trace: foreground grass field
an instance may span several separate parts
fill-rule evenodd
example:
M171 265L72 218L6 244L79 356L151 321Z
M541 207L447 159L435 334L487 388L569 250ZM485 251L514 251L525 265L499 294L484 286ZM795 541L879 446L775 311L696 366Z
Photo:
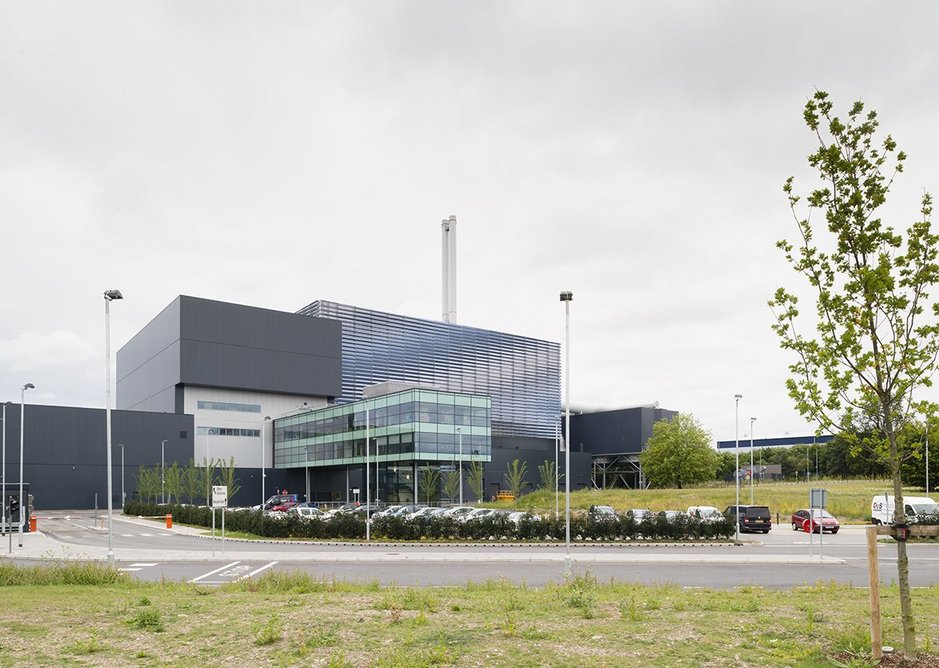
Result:
M411 668L425 666L866 666L869 652L867 593L865 589L819 584L783 591L749 588L733 591L687 590L670 586L649 587L598 583L589 576L538 589L497 582L453 588L388 588L317 581L301 574L272 574L221 588L169 583L142 585L96 565L77 565L22 569L0 562L0 626L0 666L370 666ZM931 651L939 630L939 586L913 593L922 647ZM885 643L900 646L899 614L895 591L888 587L883 598Z
M828 489L828 511L844 522L863 523L869 522L871 501L874 494L892 493L890 482L885 480L833 480L821 479L810 482L767 482L754 484L754 503L769 506L774 518L778 512L782 522L786 523L793 511L809 506L809 489L820 488ZM572 509L585 510L592 504L611 505L615 510L623 512L631 508L647 508L654 511L670 509L684 510L693 505L710 505L722 509L735 503L735 489L733 485L719 485L681 489L615 490L582 490L571 493ZM537 491L521 497L517 503L519 509L532 509L546 514L555 510L554 492ZM740 503L750 503L750 484L741 486ZM516 503L506 501L488 504L493 507L514 508ZM923 489L907 488L904 493L923 496ZM564 511L563 487L559 507Z

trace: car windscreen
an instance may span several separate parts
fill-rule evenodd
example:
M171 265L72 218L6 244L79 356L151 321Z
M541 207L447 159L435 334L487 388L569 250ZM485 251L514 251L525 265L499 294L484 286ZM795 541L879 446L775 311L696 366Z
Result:
M750 507L745 510L745 515L750 518L755 518L768 519L770 515L768 507Z
M925 504L912 504L912 507L917 515L934 515L939 514L939 505L935 504L923 503Z

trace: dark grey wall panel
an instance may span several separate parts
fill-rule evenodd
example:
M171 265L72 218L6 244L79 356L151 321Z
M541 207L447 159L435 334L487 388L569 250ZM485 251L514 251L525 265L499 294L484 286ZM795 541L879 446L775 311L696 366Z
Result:
M193 385L306 395L337 396L341 390L341 324L332 320L307 317L291 313L183 296L180 300L180 336L182 343L180 363L181 382Z
M96 493L99 508L107 507L107 459L105 410L101 409L27 405L24 438L24 481L31 483L37 509L85 509L94 507ZM174 460L187 464L193 453L193 416L187 415L113 410L112 415L112 501L116 508L120 506L121 480L121 449L118 444L124 443L124 489L130 499L136 489L136 474L140 465L151 466L160 464L161 439L167 439L165 460L168 466ZM7 408L6 441L7 476L10 485L19 482L19 405Z
M179 383L179 351L181 298L177 297L117 352L117 383L116 404L118 408L134 409L159 393Z
M182 340L181 345L181 376L183 384L189 385L306 395L335 396L340 390L340 380L341 368L338 354L334 357L293 353L200 341Z
M180 295L117 352L117 408L156 411L182 410L175 388L180 384L315 396L337 396L341 391L341 324L333 320L306 317L290 313Z
M186 296L180 296L180 338L268 350L316 355L338 356L341 332L334 322L322 319L307 318L286 312Z
M175 398L172 390L180 381L180 343L178 339L156 354L144 364L123 376L118 382L116 407L120 409L165 412L175 412ZM123 369L118 358L118 370ZM168 398L165 393L171 393Z
M589 452L595 455L612 454L636 454L640 452L651 435L654 422L660 419L668 419L676 412L650 407L635 407L625 409L575 415L571 415L571 426L573 449L578 452Z

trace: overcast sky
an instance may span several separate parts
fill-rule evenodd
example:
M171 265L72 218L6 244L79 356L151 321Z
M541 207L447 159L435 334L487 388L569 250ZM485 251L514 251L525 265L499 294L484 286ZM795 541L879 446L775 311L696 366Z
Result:
M773 244L796 231L780 186L792 174L803 192L813 185L804 157L815 148L801 109L816 88L828 90L842 110L857 98L870 105L910 159L891 199L892 223L902 228L915 217L922 189L939 193L939 70L935 2L475 2L45 2L0 0L0 204L3 304L0 319L0 400L19 400L22 383L35 383L29 402L104 407L104 289L118 288L126 298L112 305L112 348L116 350L180 293L292 312L320 298L418 317L440 319L440 219L458 217L458 321L464 324L564 342L564 310L557 293L572 289L572 400L579 405L611 408L651 403L693 414L720 440L735 437L734 394L741 392L740 435L749 434L749 416L757 416L756 437L811 432L784 392L789 359L778 347L767 302L777 286L798 281Z

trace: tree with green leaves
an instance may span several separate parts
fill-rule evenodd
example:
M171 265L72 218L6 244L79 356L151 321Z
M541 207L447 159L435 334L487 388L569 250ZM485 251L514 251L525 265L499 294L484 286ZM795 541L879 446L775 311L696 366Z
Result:
M188 465L183 471L181 478L183 492L190 503L195 503L203 488L204 470L202 467L196 466L194 460L190 459Z
M540 488L550 491L554 491L557 480L557 476L555 464L553 461L545 460L542 464L538 466L538 470L540 479Z
M451 502L458 499L461 485L460 470L444 471L443 478L443 485L444 491Z
M526 483L527 469L527 462L522 462L517 458L507 465L507 470L504 476L505 483L508 489L513 495L515 502L516 507L518 499Z
M167 502L171 504L174 498L179 504L182 487L182 472L178 463L174 461L170 467L164 469L164 486Z
M798 231L795 242L783 240L777 244L794 270L805 279L815 307L809 322L815 333L802 329L797 295L781 287L770 302L777 320L773 327L783 347L794 355L786 388L800 413L824 430L850 438L853 448L884 463L889 471L896 500L896 523L905 524L902 465L913 453L917 440L902 438L902 432L932 409L917 393L930 385L939 346L939 307L930 300L930 291L939 279L936 236L931 230L932 199L928 192L922 196L918 216L910 222L903 233L881 219L881 210L896 176L902 172L906 157L891 136L878 137L878 115L856 101L844 120L835 114L828 94L819 90L805 105L803 117L819 146L807 159L821 182L807 197L805 211L789 177L784 188ZM912 656L916 649L906 543L896 542L902 624L905 654ZM859 434L844 427L863 422L865 430Z
M691 414L679 413L669 420L661 420L654 423L652 435L640 456L643 474L653 487L676 487L680 489L685 485L703 482L714 478L721 460L717 452L712 446L713 438Z
M141 465L136 476L136 485L138 494L142 501L152 501L158 496L160 484L159 473L154 469Z
M477 502L483 501L484 473L484 466L479 462L474 461L469 464L468 471L466 478L467 484L470 490L476 498Z
M439 500L440 488L440 482L441 478L439 470L432 466L427 466L420 469L419 476L420 487L424 490L428 504L431 504L433 500Z
M227 496L230 501L240 489L240 485L235 475L236 471L235 457L231 456L227 464L223 460L219 459L220 469L220 473L219 484L227 486Z

